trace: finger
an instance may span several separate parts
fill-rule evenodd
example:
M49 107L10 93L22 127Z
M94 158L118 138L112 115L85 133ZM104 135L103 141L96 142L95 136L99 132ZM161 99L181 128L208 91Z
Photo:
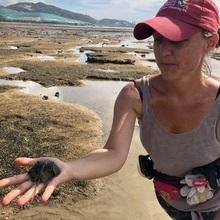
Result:
M48 185L45 189L45 190L41 198L41 201L44 203L46 203L53 193L56 187L57 186L52 185Z
M16 158L14 162L16 165L29 166L31 166L35 164L39 159L37 158L32 158L22 157L18 157L20 158Z
M53 159L49 157L46 157L34 158L22 157L18 157L20 158L16 158L14 161L14 162L16 165L27 166L32 166L38 161L49 159Z
M33 186L33 183L31 181L27 181L25 182L15 189L14 189L7 194L3 199L2 201L3 205L8 205L13 199L22 194L28 190Z
M4 187L6 186L19 184L24 182L28 180L29 178L29 177L27 173L23 174L22 174L7 178L1 179L0 182L0 187Z
M42 198L41 198L43 203L47 202L49 198L50 198L56 187L60 182L59 178L58 177L53 179L48 183L48 184L45 189L44 193L42 194Z
M22 206L26 204L28 202L33 198L34 198L36 190L36 185L34 184L25 194L18 199L16 203L18 206Z

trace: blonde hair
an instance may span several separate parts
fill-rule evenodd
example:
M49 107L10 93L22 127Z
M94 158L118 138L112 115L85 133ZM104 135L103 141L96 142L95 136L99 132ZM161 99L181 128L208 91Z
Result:
M212 52L213 51L209 52L205 55L203 62L202 69L202 71L205 75L212 76L211 72L212 73L211 61L210 63L211 55ZM208 39L212 37L214 33L213 33L206 31L202 31L202 36L206 39Z
M204 58L202 66L202 71L205 75L210 76L212 76L211 72L212 74L212 69L210 59L211 58L210 54L206 54L206 56Z

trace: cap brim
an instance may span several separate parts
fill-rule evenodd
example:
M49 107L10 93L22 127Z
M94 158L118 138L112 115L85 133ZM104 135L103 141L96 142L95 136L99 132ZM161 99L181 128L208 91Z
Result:
M135 38L139 40L141 40L145 39L149 37L153 34L153 31L156 31L166 38L173 41L179 41L188 39L196 33L202 30L201 29L201 28L185 23L179 20L175 19L171 17L170 18L166 17L162 17L157 16L152 19L146 20L136 25L133 32Z

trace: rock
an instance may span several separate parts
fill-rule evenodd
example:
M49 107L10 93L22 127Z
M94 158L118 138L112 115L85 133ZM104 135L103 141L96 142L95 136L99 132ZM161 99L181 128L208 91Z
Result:
M49 98L49 97L45 95L41 98L44 100L48 100Z
M59 92L56 92L54 96L58 98L59 98L59 94L60 96Z
M42 53L42 51L36 50L35 53L43 54Z
M156 62L156 60L154 59L147 59L147 61L152 62Z

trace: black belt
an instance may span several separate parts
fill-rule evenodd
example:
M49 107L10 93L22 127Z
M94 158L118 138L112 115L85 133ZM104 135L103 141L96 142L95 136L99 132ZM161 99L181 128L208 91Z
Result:
M141 172L149 179L153 179L154 178L164 182L169 183L178 187L180 187L181 186L180 181L185 177L180 177L167 175L163 173L159 172L153 168L153 161L150 157L149 155L139 155L139 163ZM219 158L214 161L208 164L198 167L192 169L190 173L191 174L195 175L197 174L201 174L205 176L209 182L209 185L213 188L211 189L216 189L220 185L219 181L220 177L220 158Z

